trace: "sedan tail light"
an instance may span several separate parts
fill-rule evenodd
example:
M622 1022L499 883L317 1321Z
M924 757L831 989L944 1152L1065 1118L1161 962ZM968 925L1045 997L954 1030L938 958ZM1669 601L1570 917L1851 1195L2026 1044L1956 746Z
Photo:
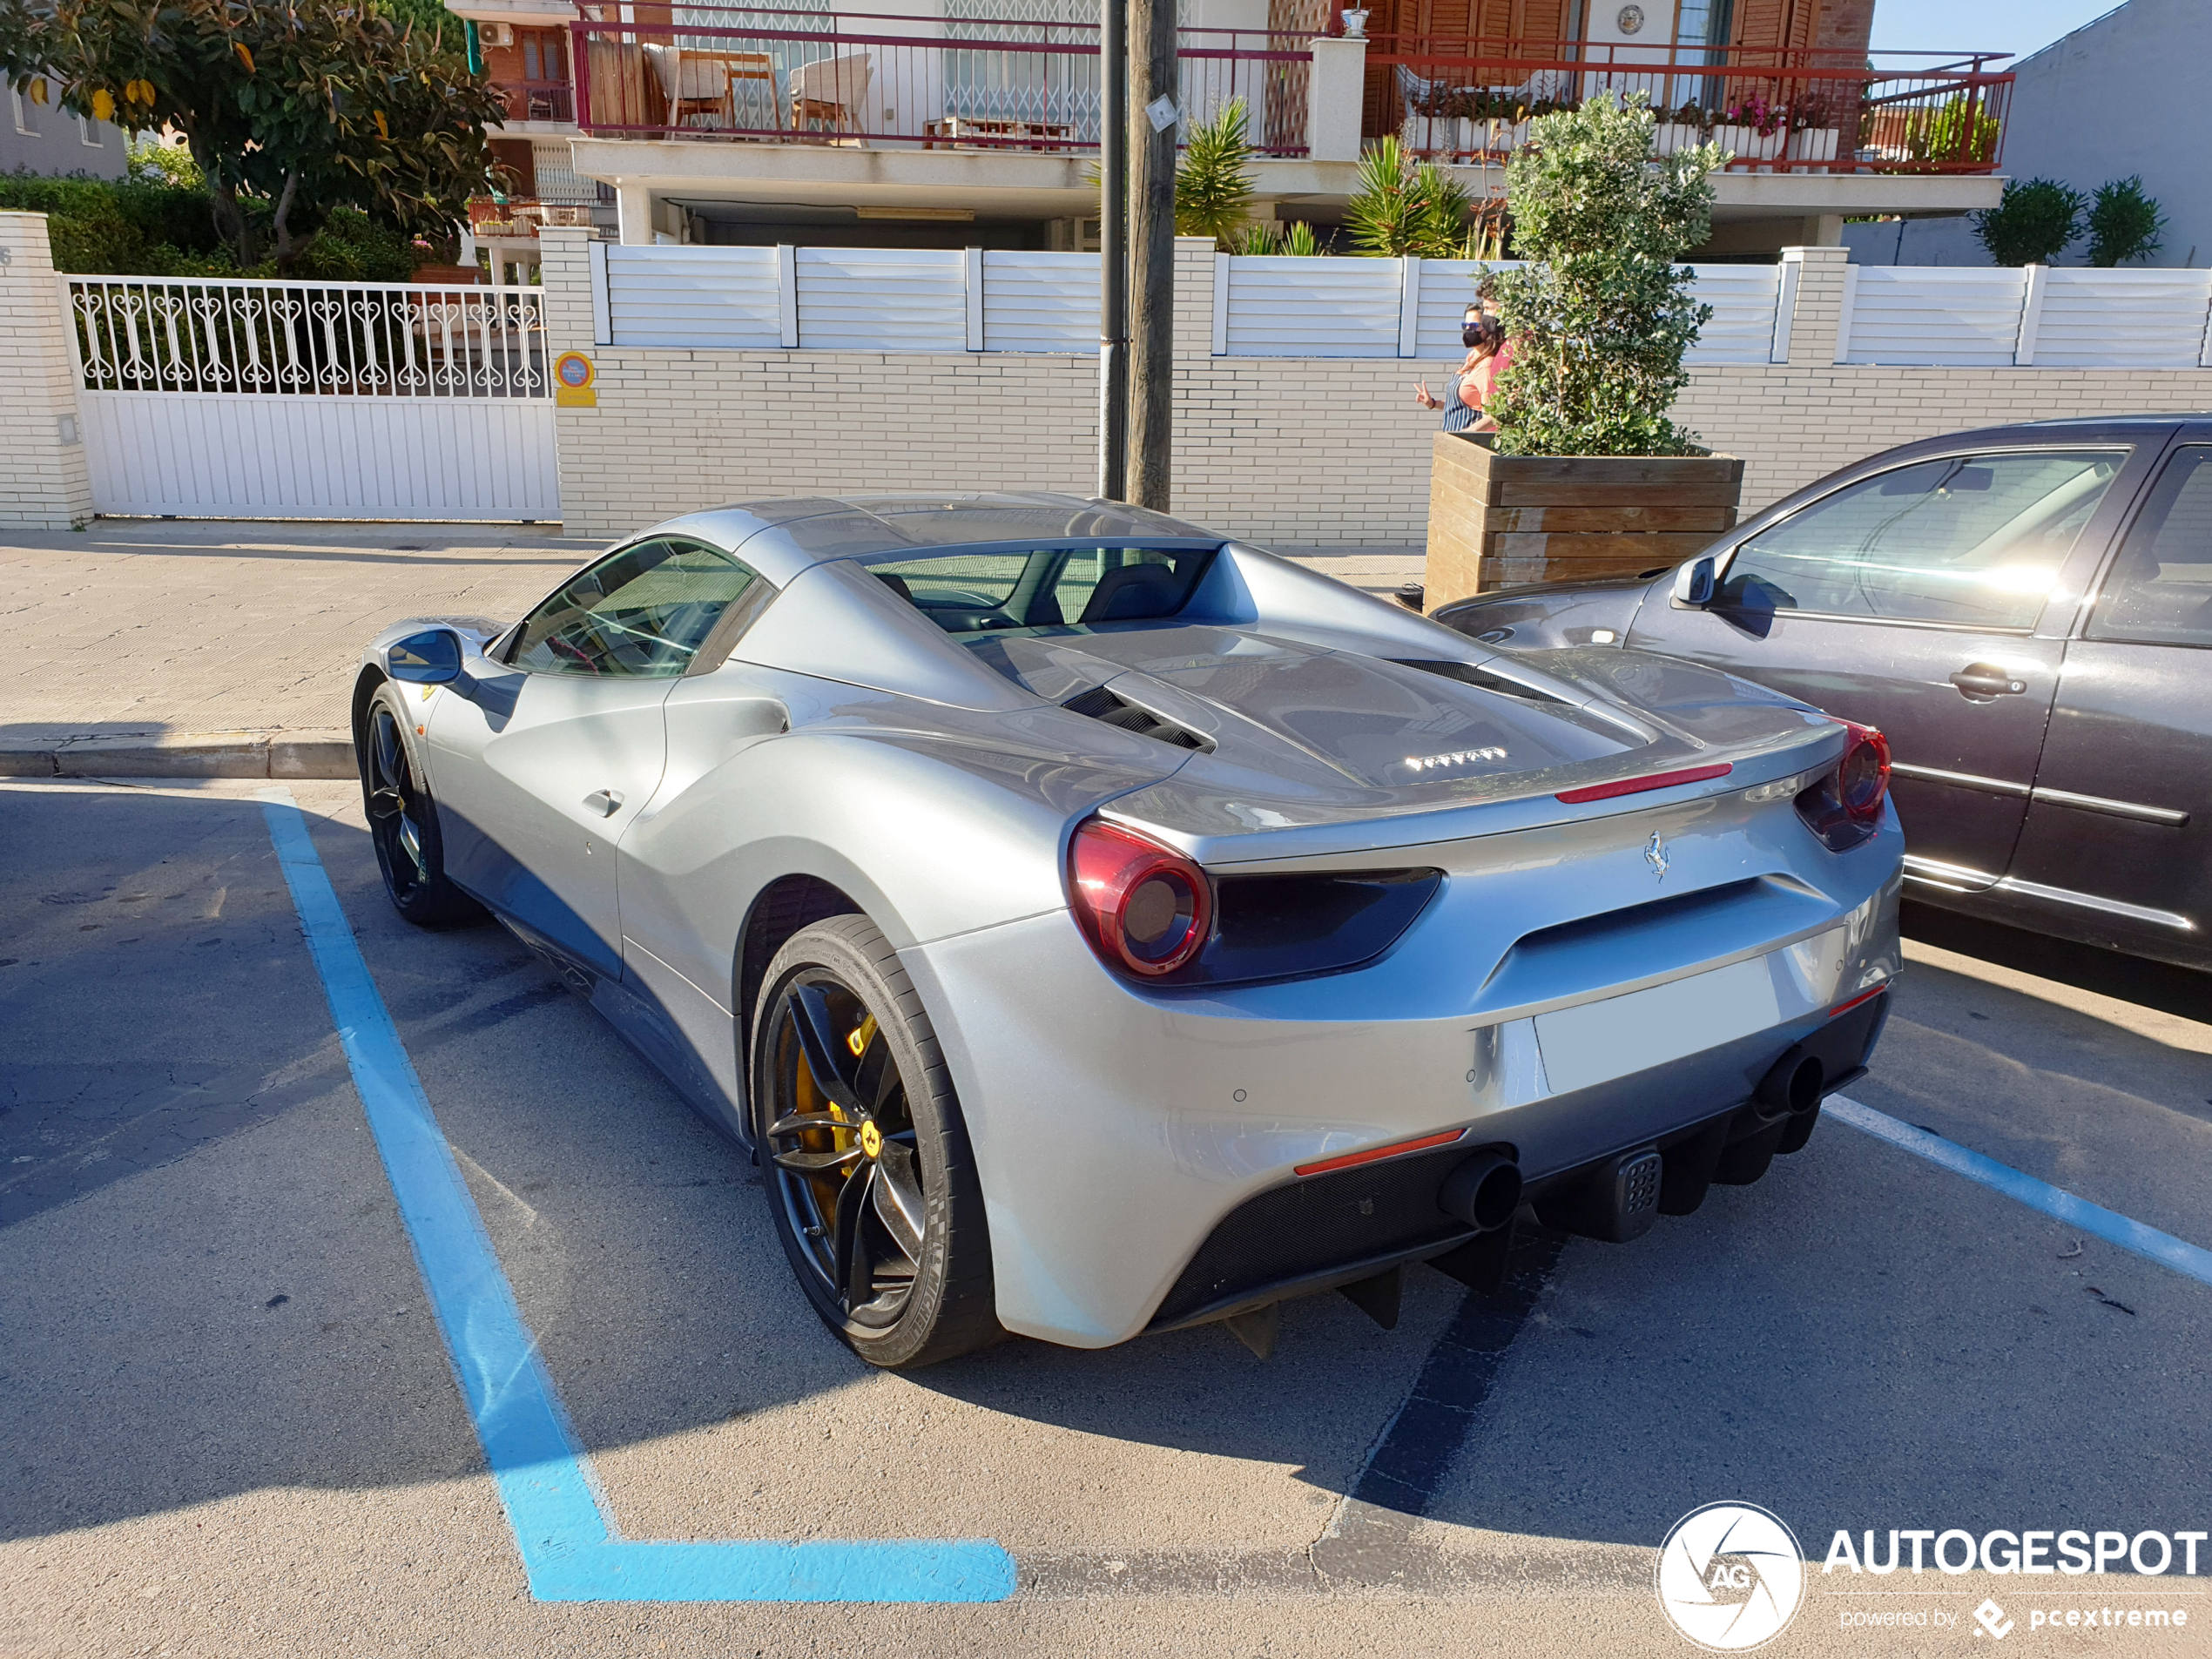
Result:
M1212 891L1204 870L1182 854L1136 833L1093 819L1077 826L1069 848L1070 891L1074 912L1093 947L1109 966L1151 979L1169 974L1187 964L1206 943L1211 922Z
M1891 755L1886 738L1877 729L1839 719L1847 734L1846 746L1837 765L1796 797L1795 806L1806 825L1833 851L1847 851L1871 838L1879 826L1886 798L1891 770Z

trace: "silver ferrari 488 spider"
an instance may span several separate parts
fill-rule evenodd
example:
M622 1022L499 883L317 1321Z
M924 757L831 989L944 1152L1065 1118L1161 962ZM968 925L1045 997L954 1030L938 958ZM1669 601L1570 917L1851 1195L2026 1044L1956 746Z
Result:
M1824 1095L1858 1076L1881 1028L1896 968L1901 850L1882 738L1710 669L1615 648L1504 653L1278 557L1156 513L1054 496L915 496L756 502L671 521L594 559L518 621L419 619L388 628L364 654L352 716L374 843L395 906L426 927L495 915L548 961L760 1163L789 1262L822 1319L873 1364L921 1366L1015 1332L1083 1348L1215 1320L1264 1353L1283 1299L1333 1288L1390 1325L1404 1268L1424 1261L1473 1285L1495 1282L1514 1217L1621 1242L1805 1144Z

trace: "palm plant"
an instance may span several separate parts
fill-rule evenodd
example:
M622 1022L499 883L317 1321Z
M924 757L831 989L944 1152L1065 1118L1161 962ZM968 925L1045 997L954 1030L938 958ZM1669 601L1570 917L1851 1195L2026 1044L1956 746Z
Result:
M1211 236L1223 249L1228 249L1250 214L1254 180L1245 167L1251 155L1247 106L1241 98L1229 99L1210 122L1191 125L1176 179L1175 201L1176 233L1181 236Z
M1345 208L1345 223L1356 252L1377 257L1457 257L1466 239L1470 205L1465 188L1432 163L1415 164L1395 135L1385 137L1362 156L1358 172L1358 189Z

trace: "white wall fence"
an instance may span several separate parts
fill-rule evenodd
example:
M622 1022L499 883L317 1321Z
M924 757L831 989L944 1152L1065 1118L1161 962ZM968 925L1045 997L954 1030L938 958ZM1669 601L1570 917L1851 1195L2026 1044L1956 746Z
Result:
M2212 366L2212 271L2199 269L1972 268L1852 266L1846 268L1838 361L1853 364L1987 368L2007 367L2175 368Z
M1098 257L1094 253L832 248L630 246L595 243L591 247L596 341L601 345L712 349L821 349L1094 354L1098 346ZM1458 356L1463 309L1473 297L1480 263L1460 260L1217 256L1212 354L1250 357L1429 358ZM1696 266L1698 297L1716 307L1693 361L1765 362L1786 356L1787 327L1777 334L1781 266Z
M593 246L595 336L600 345L691 348L1092 354L1097 347L1097 257L1092 253L767 247ZM2212 365L2212 271L1959 268L1849 266L1837 362L1893 366L2182 368ZM1483 266L1471 260L1216 256L1211 353L1217 357L1447 358L1459 353L1461 317ZM1796 265L1694 265L1696 297L1714 310L1688 361L1693 366L1788 362Z

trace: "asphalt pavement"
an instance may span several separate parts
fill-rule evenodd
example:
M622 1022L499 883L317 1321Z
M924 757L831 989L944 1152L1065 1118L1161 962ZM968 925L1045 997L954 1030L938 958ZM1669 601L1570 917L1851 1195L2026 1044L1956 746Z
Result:
M1019 1340L910 1377L870 1372L819 1328L788 1275L756 1172L503 930L414 931L384 901L354 788L292 784L354 941L440 1123L617 1533L631 1540L995 1540L1015 1566L1012 1596L979 1605L537 1602L479 1445L251 781L0 784L0 1653L30 1655L559 1654L1689 1654L1652 1594L1655 1551L1678 1516L1722 1499L1759 1504L1789 1523L1810 1561L1804 1605L1774 1654L1978 1652L1985 1604L2038 1652L2212 1651L2212 1548L2193 1577L1822 1573L1838 1529L2202 1531L2212 1511L2202 1379L2212 1355L2212 1288L1831 1120L1802 1153L1627 1247L1528 1235L1501 1296L1417 1271L1393 1332L1334 1295L1289 1305L1277 1357L1262 1363L1217 1327L1085 1353ZM1856 1100L2156 1229L2211 1244L2202 1196L2212 1166L2212 1029L2202 977L1921 915L1883 1047ZM2188 1612L2188 1628L2030 1629L2042 1606Z

